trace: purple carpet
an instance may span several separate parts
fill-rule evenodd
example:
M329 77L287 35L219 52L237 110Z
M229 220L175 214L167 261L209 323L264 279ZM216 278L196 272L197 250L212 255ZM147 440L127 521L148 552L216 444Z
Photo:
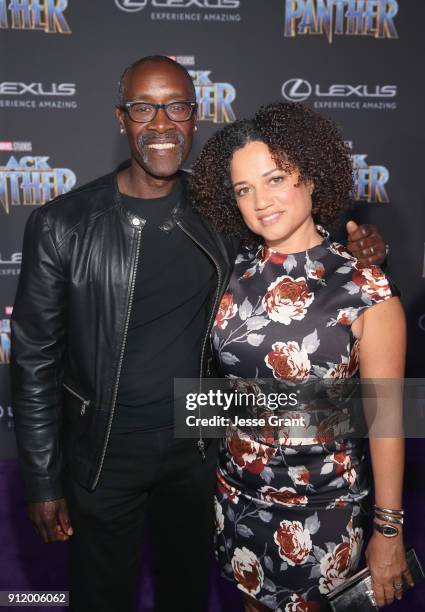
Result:
M27 517L19 471L16 460L0 461L0 590L68 590L66 571L67 545L58 543L46 545L36 535ZM421 560L425 565L425 498L423 486L423 451L421 441L409 440L408 445L408 458L406 472L406 501L405 506L407 518L405 541L414 545ZM220 578L216 565L212 561L211 574L211 588L209 612L243 612L238 592L229 584ZM425 610L425 581L404 595L402 603L395 602L391 608L396 611ZM145 555L145 561L142 569L139 612L152 610L152 596L153 592L148 563L149 555ZM32 607L32 610L50 610L67 611L61 607L54 608Z

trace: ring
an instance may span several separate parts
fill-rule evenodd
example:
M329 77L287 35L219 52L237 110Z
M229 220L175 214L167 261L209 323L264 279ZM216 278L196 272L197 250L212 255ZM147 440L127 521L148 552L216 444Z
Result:
M371 255L375 254L374 253L374 247L372 246L371 245L370 250Z
M393 588L397 591L402 589L403 585L403 583L394 583Z

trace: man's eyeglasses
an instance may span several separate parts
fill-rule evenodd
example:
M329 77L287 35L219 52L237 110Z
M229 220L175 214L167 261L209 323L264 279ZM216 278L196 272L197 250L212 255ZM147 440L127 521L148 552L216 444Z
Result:
M168 117L171 121L180 122L188 121L193 115L197 108L197 103L194 102L184 101L173 102L165 104L157 104L140 101L129 101L120 107L127 113L132 121L140 123L146 123L154 120L159 109L163 109Z

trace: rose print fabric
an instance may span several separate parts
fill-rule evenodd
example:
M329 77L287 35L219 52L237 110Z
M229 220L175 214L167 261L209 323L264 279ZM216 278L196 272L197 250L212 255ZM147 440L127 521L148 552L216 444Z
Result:
M234 581L239 589L271 609L281 612L315 612L326 608L325 596L356 570L362 547L370 486L369 469L365 457L364 441L317 435L315 439L285 439L276 444L267 444L248 433L233 427L222 442L217 473L217 491L215 499L216 533L216 552L224 577ZM317 379L347 379L359 373L359 346L351 331L351 325L363 310L392 297L397 291L379 267L362 265L341 245L331 240L323 228L317 226L324 239L320 245L301 253L285 255L261 245L255 252L246 250L238 256L233 275L219 308L212 333L213 356L223 376L239 379L271 379L301 383Z

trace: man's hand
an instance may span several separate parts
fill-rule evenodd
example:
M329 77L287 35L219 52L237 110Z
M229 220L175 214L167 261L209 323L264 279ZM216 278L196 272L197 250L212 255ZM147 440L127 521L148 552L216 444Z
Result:
M348 236L347 248L354 257L358 258L361 263L366 264L374 264L379 265L383 263L386 257L385 246L383 238L378 231L375 225L368 224L358 225L354 221L350 220L346 225Z
M28 509L29 516L37 532L46 543L57 541L66 541L72 536L73 532L67 508L65 498L56 500L30 503Z

